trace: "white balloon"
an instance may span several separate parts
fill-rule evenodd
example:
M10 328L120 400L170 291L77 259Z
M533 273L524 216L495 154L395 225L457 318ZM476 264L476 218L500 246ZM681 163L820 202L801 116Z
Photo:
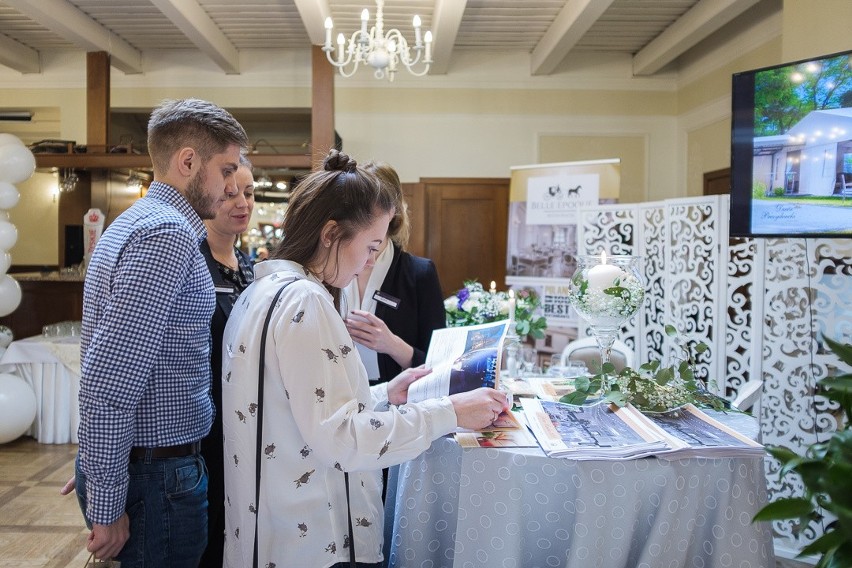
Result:
M10 314L16 310L20 303L22 294L19 284L13 277L3 274L0 278L0 318Z
M0 147L0 181L5 181L15 184L22 182L30 178L35 170L36 164L35 158L32 152L25 146L21 146L14 144L8 144Z
M4 181L0 181L0 210L5 210L13 208L19 202L20 194L16 187L12 184Z
M4 220L0 220L0 250L7 251L11 249L15 244L17 240L17 228L11 223Z
M11 265L11 256L8 252L0 251L0 275L5 274L8 270Z
M9 133L0 133L0 146L3 146L13 144L22 146L25 144L18 137Z
M0 374L0 444L4 444L20 437L31 427L36 416L37 408L37 400L33 389L27 382L13 374Z

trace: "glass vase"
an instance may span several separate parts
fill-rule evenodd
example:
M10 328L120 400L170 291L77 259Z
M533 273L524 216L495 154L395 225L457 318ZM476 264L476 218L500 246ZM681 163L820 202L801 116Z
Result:
M588 324L598 344L602 366L610 361L611 348L621 329L628 319L637 312L642 305L645 293L642 274L640 268L641 256L617 255L608 256L603 252L600 256L581 256L577 258L577 267L569 283L569 296L572 305L577 312ZM608 392L610 385L605 373L602 393Z
M516 380L520 378L521 360L521 345L519 336L512 330L505 336L503 347L504 352L503 355L504 360L503 365L505 373L505 377L511 380Z

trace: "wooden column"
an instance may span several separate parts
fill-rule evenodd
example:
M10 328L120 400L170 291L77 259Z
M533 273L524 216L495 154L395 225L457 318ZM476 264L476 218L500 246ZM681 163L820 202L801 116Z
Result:
M319 168L328 152L334 145L334 68L328 61L326 55L320 46L312 46L312 77L311 154L312 170Z
M106 152L109 141L110 84L110 64L108 52L88 52L87 57L87 138L86 143L91 152Z
M110 83L110 64L108 52L88 52L87 57L87 134L85 143L89 152L106 152L109 141ZM58 263L60 268L78 259L66 259L66 234L77 240L82 229L83 215L92 205L92 185L94 180L96 187L96 195L105 194L105 170L83 170L79 169L75 171L80 178L73 192L60 194L58 209ZM60 168L60 180L64 170L71 168Z

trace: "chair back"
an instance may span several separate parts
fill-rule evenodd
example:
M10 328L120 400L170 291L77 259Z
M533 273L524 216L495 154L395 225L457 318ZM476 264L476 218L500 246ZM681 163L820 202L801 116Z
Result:
M763 384L763 380L751 380L740 386L737 396L731 403L733 407L744 412L750 411L755 415L759 415L759 407Z
M570 342L563 350L561 357L561 365L565 366L568 360L582 361L593 374L601 368L600 352L595 337L586 337ZM634 354L631 348L621 340L616 340L611 348L610 361L615 368L616 372L620 372L625 367L634 367Z

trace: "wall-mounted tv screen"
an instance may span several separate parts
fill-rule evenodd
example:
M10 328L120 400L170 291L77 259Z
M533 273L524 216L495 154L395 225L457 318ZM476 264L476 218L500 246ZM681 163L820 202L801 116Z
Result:
M852 237L852 50L791 63L734 74L732 83L731 236L769 237L774 236L827 237Z

